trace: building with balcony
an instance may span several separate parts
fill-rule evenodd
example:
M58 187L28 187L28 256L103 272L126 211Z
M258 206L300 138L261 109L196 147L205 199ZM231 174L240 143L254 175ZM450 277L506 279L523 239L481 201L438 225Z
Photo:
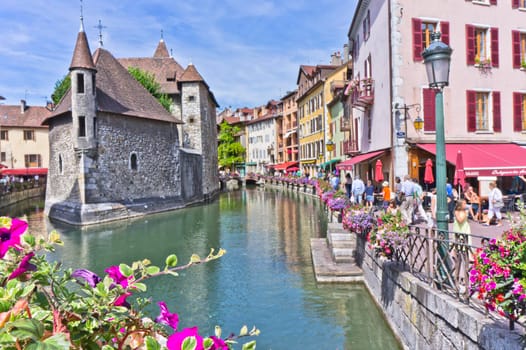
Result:
M432 32L441 32L441 39L453 49L451 64L449 86L444 89L444 117L449 180L453 179L456 152L464 152L464 164L469 181L476 185L479 176L498 176L504 189L513 176L526 174L526 161L513 156L525 152L521 145L526 144L526 92L525 88L526 50L526 4L522 1L471 0L465 1L407 1L359 0L348 34L349 45L353 62L353 79L346 87L350 120L344 126L349 129L347 137L349 164L364 177L371 177L375 158L382 159L385 171L392 183L395 176L409 175L422 180L426 158L434 159L435 127L435 92L429 88L421 53L430 44ZM418 131L413 122L418 118L423 119L423 128Z
M299 158L298 143L298 122L296 98L297 98L297 89L289 92L280 99L283 105L283 117L282 121L283 139L283 148L282 157L278 156L277 163L292 162L298 162Z

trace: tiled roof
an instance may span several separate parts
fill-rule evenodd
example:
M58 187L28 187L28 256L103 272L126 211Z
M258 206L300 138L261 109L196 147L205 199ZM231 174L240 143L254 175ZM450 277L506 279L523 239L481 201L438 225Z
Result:
M97 71L96 78L96 105L98 111L163 121L182 124L183 122L173 116L159 104L157 100L139 83L135 80L121 64L106 49L98 48L94 54L94 60ZM54 117L71 111L71 91L69 91L59 104L51 117Z
M70 66L70 70L76 68L96 69L91 56L91 50L90 52L88 41L85 33L81 26L81 31L79 31Z
M178 80L181 82L202 82L206 84L203 78L199 73L193 64L189 64L188 66L183 73L180 79Z
M48 128L42 125L43 120L50 116L52 112L45 107L35 106L27 106L22 114L20 105L0 105L0 127L19 127Z
M161 39L156 49L154 54L154 58L169 58L170 56L167 48L165 43L163 39Z

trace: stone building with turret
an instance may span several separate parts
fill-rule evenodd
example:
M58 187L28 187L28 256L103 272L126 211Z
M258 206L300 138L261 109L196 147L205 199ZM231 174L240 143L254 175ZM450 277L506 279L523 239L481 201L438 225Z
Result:
M77 225L92 224L180 208L212 198L218 193L216 137L215 133L215 102L204 81L199 81L191 68L181 72L182 79L186 71L190 72L186 81L177 82L181 99L194 96L193 102L204 104L204 100L214 104L212 111L185 114L187 124L192 117L197 127L188 127L189 148L180 143L180 129L186 122L164 109L152 95L129 74L127 69L108 51L100 46L92 56L81 20L81 24L69 69L71 81L71 87L48 118L44 122L49 128L50 156L45 211L50 218ZM211 131L205 131L207 124L206 118L210 118Z

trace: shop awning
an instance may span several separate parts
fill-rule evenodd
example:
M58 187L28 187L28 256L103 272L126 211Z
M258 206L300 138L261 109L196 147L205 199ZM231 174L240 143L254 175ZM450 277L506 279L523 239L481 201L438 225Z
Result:
M248 166L256 166L257 164L257 162L246 162L245 165Z
M295 161L290 161L292 162L287 162L278 164L274 166L274 169L277 170L285 170L290 167L297 166L298 166L299 163Z
M348 159L335 166L339 170L352 170L352 167L356 164L378 157L384 153L386 151L382 150L380 151L376 151L358 155L350 159Z
M516 144L509 143L503 144L446 144L446 160L454 166L459 149L462 153L466 177L488 176L517 176L526 175L526 149ZM432 154L436 154L436 144L417 144L418 147Z
M335 165L333 164L338 163L342 160L340 158L336 158L320 164L320 167L323 169L325 169L331 165Z
M3 169L0 171L1 175L25 176L40 175L47 175L49 169L45 168L20 168L18 169Z

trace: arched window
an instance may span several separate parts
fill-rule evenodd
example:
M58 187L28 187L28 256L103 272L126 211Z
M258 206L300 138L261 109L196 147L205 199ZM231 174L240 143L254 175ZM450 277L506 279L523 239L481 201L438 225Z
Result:
M130 157L130 169L133 170L137 170L137 164L138 162L137 155L136 153L132 153Z
M62 156L60 153L58 159L59 174L63 175L63 163Z

